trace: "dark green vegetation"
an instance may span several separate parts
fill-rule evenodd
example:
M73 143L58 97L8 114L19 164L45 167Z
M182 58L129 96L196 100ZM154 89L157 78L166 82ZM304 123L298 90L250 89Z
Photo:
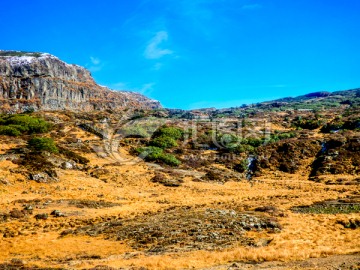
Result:
M108 134L116 136L120 141L120 145L135 155L139 155L146 161L176 166L186 169L194 169L207 173L210 166L214 163L221 164L230 170L247 175L251 169L251 175L260 176L277 171L293 174L309 170L308 178L319 182L319 176L329 174L358 174L360 166L358 131L360 126L360 109L356 102L360 97L360 89L330 93L326 92L318 92L295 98L289 98L247 106L219 110L213 109L205 109L189 111L161 109L151 110L135 109L117 113L109 111L90 113L76 113L66 112L67 118L81 120L78 126L104 140ZM41 138L34 138L29 141L28 148L36 152L46 151L83 165L88 164L88 160L78 153L92 151L87 143L78 142L78 138L68 135L61 131L60 124L55 124L52 132ZM0 117L0 133L12 136L26 136L20 138L29 140L29 135L48 132L52 127L50 123L33 115L27 114L4 116ZM321 109L312 110L306 106L321 104ZM303 106L302 109L297 109L295 104ZM120 124L118 119L127 119ZM101 120L107 119L105 126ZM338 106L332 106L337 102ZM63 166L72 167L68 164ZM334 104L328 106L323 104ZM56 140L51 141L50 137Z
M179 128L175 127L170 127L164 126L155 131L149 143L150 145L158 147L164 149L172 148L178 146L177 141L182 138L183 134L183 130Z
M58 153L59 151L53 139L51 138L31 138L28 142L28 148L36 152L40 152L45 151L52 153Z
M134 151L141 156L144 160L149 161L153 161L163 163L172 166L177 166L182 163L172 154L164 151L169 151L173 148L177 147L178 145L177 141L181 139L184 133L183 130L177 127L167 126L163 126L156 130L148 143L148 146L140 147Z
M343 117L336 117L334 120L328 123L321 128L321 131L325 133L337 132L341 130L360 130L360 117L351 117L344 121L342 118Z
M152 161L161 162L171 166L176 166L180 165L181 162L173 155L168 153L165 153L163 149L158 147L150 146L149 147L145 147L137 148L136 150L139 155L140 153L140 157L147 161Z
M14 115L6 116L7 115L0 116L0 135L17 136L29 134L36 134L48 132L51 128L53 126L48 122L40 118L33 117L28 115L20 114L16 114L18 115Z
M307 206L300 206L292 208L293 213L294 212L300 213L321 214L343 214L356 213L360 213L360 204L358 200L343 200L339 199L341 200L330 201L326 201L315 203L311 205Z
M359 136L334 136L328 140L323 143L321 151L319 151L311 167L312 167L311 176L316 176L324 174L339 174L344 173L357 175L360 174L360 141Z
M39 182L47 182L48 179L56 179L57 175L56 170L55 172L56 167L61 167L61 164L57 164L52 160L57 159L62 159L62 163L68 163L67 167L74 167L76 163L79 164L87 164L90 160L69 149L67 146L69 139L66 139L65 144L54 140L65 135L62 130L65 125L53 125L51 122L51 117L48 121L34 115L24 114L16 114L12 115L0 115L0 134L17 138L13 138L10 140L26 142L26 147L10 149L6 154L14 154L18 156L14 161L27 171L29 179L35 180Z
M324 125L324 121L316 118L304 119L300 116L299 115L292 123L292 125L296 128L306 129L313 130L319 128L323 125Z
M244 104L241 106L222 109L209 108L207 109L201 109L193 111L188 111L176 109L162 109L150 113L153 115L170 117L176 119L199 119L201 114L201 119L205 119L212 121L218 118L235 117L239 117L241 118L253 116L260 112L272 112L293 111L297 112L306 111L317 112L322 110L335 109L340 107L343 105L347 105L353 108L360 106L360 89L353 89L353 90L330 92L316 92L301 96L295 97L289 97L276 100L248 105Z

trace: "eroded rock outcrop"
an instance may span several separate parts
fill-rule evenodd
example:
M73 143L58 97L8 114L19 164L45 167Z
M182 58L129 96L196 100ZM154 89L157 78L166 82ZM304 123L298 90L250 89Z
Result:
M1 111L9 111L18 112L35 109L50 110L60 110L64 109L89 111L94 110L102 110L106 109L119 110L126 108L139 108L148 109L161 107L159 102L148 98L138 93L123 91L114 91L96 84L89 71L82 67L77 65L71 65L64 62L52 55L44 53L27 53L8 51L0 51L0 99Z

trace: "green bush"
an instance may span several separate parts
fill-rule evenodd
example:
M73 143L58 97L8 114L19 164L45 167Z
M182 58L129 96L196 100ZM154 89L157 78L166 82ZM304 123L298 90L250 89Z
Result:
M163 149L162 149L158 147L150 146L151 147L147 147L137 148L136 151L137 153L144 157L144 159L150 161L154 161L160 158L160 157L163 153Z
M253 147L258 147L263 144L264 140L263 142L263 139L253 138L250 138L246 139L247 143L245 144L251 145Z
M9 125L13 124L14 125L22 126L23 129L30 134L38 133L42 133L46 132L50 129L51 125L51 124L42 119L38 118L35 118L28 115L16 115L9 117L5 122Z
M177 142L176 141L183 137L184 131L179 128L175 127L168 127L164 126L166 127L162 127L155 131L149 143L149 145L157 147L164 149L170 148L178 146Z
M163 149L165 149L175 147L177 146L177 143L175 139L171 137L165 135L161 135L161 136L155 138L150 141L150 145L162 148Z
M336 122L334 122L328 123L321 128L321 132L325 133L329 133L333 131L339 130L343 128L344 122L340 121Z
M218 134L217 138L217 142L219 142L221 146L226 148L229 150L234 149L238 146L241 141L241 139L235 135L233 134Z
M172 166L178 166L182 163L173 155L164 153L165 154L161 155L160 160L166 164Z
M321 120L317 119L304 119L300 117L298 117L292 122L292 126L297 128L313 130L318 128L322 126L325 123Z
M252 146L248 144L239 144L234 150L235 153L254 153L255 151L255 147Z
M28 148L34 151L39 152L45 151L53 153L58 153L58 149L53 139L49 138L33 138L28 141Z
M296 133L292 132L290 132L286 133L288 132L284 133L272 134L270 140L266 142L268 143L272 143L276 142L280 140L288 139L296 137Z
M21 135L21 132L17 129L13 127L7 126L0 126L0 135L17 136Z
M153 134L153 138L160 137L160 136L164 136L169 137L175 140L178 140L182 138L184 132L182 129L175 127L161 127Z
M161 162L171 166L177 166L181 164L181 162L174 156L170 154L166 153L164 153L162 148L151 146L149 147L145 147L136 149L136 152L142 156L145 161L148 161Z
M51 124L42 119L32 117L28 115L13 115L9 116L0 118L0 129L4 131L0 134L14 136L18 136L22 134L34 134L47 132L51 128Z

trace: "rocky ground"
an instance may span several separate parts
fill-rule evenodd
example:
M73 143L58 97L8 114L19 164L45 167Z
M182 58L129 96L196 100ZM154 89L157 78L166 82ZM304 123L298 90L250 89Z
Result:
M133 149L147 145L149 138L132 136L113 141L103 132L105 125L116 131L112 126L120 116L102 113L77 115L73 113L46 112L37 114L53 124L53 129L43 136L53 138L60 152L35 154L27 145L30 135L14 137L1 135L0 143L0 269L215 269L359 269L359 233L360 221L359 180L356 154L359 144L357 130L333 134L323 133L318 130L297 130L281 123L281 114L274 115L273 125L278 130L296 133L294 137L259 146L256 158L247 152L228 152L211 146L204 148L193 143L188 136L186 143L164 150L181 161L180 165L173 167L157 161L143 161ZM199 136L201 145L209 141L208 123L201 126ZM182 120L171 120L172 125L185 129L189 124ZM254 167L242 165L244 160L254 162ZM231 123L223 126L223 130L234 128ZM84 128L84 123L92 129Z

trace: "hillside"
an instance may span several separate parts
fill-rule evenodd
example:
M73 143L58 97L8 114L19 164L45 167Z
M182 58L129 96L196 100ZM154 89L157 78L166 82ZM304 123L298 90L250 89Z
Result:
M98 85L93 79L89 71L82 67L65 63L56 57L46 53L32 53L12 51L0 51L0 110L4 112L20 112L38 110L79 110L83 111L102 110L122 110L129 107L136 108L152 109L161 107L160 103L137 93L122 91L114 91Z
M345 269L357 269L359 265L360 196L359 192L360 176L360 112L358 104L358 89L335 93L319 94L223 110L210 109L189 111L162 109L138 109L123 111L41 111L24 114L2 115L0 119L0 251L0 269L331 269L336 266ZM283 104L279 107L273 106L279 102Z

